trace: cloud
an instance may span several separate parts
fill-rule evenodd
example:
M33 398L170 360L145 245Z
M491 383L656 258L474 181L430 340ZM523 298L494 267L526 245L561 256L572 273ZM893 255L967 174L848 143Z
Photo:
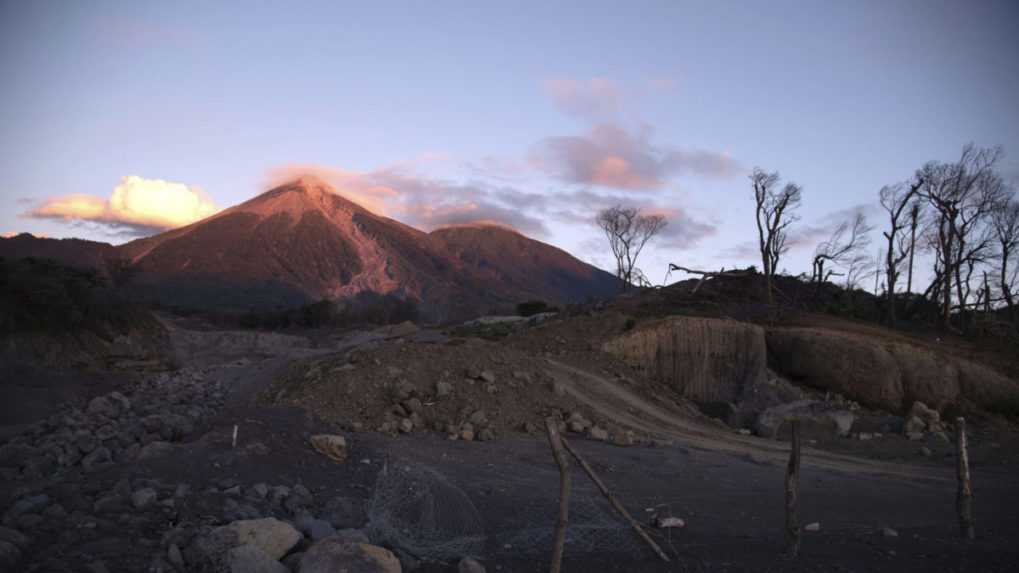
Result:
M562 112L575 117L592 120L607 119L617 116L621 108L623 97L622 91L616 83L606 78L592 78L587 80L567 78L556 78L543 81L544 90L554 103Z
M47 199L40 205L24 214L31 218L60 220L69 222L90 221L116 228L132 230L135 234L181 227L215 214L218 210L212 202L199 188L158 179L147 179L136 176L125 176L114 189L109 199L83 194L71 194Z
M786 243L790 249L799 249L803 248L814 249L819 243L828 239L839 225L850 220L850 223L858 212L871 219L879 213L879 208L874 204L859 204L852 206L832 211L822 216L815 224L795 224L791 227Z
M412 226L428 231L445 226L483 223L503 225L527 234L543 236L548 235L548 229L540 218L520 208L521 204L528 204L533 208L541 195L522 192L513 188L477 182L463 184L418 176L402 168L391 167L365 172L359 172L325 166L305 165L290 165L271 169L268 178L270 185L275 186L305 175L315 176L329 183L337 193L378 214L390 217Z
M17 235L18 233L14 231L8 231L1 234L0 233L0 237L7 239L7 238L11 238Z
M585 135L548 137L539 142L532 151L530 157L532 166L565 182L626 190L652 190L661 188L671 176L690 175L704 177L728 177L741 173L744 169L726 154L699 150L679 150L655 145L651 141L652 130L647 126L634 133L613 124L601 124L595 126Z

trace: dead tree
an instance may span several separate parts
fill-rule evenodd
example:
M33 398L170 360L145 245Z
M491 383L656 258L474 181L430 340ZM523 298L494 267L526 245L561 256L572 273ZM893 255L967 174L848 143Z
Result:
M1017 323L1014 292L1019 281L1019 269L1009 269L1009 264L1019 249L1019 202L1015 198L1014 191L1010 190L1008 198L1004 200L992 211L991 222L994 232L994 237L997 244L997 281L1001 296L1006 303L1009 315L1009 319L1013 324Z
M636 269L636 262L641 252L648 242L666 226L667 222L663 215L645 215L637 207L623 207L618 205L600 211L596 217L596 222L606 235L616 263L616 274L622 283L622 289L626 290L633 282Z
M569 460L563 450L561 437L558 430L558 421L551 416L545 419L549 443L555 460L559 467L560 477L559 509L554 538L553 553L550 568L550 573L560 573L565 545L565 540L569 519L569 501L572 487Z
M734 270L726 271L724 268L716 272L693 269L670 263L668 272L666 276L666 281L673 270L701 276L701 278L691 291L691 294L696 294L700 288L708 278L740 278L752 276L757 273L752 268L745 270Z
M787 183L779 190L780 178L778 172L767 173L756 167L750 177L754 193L756 222L759 239L759 247L765 279L766 297L769 304L774 303L773 279L781 257L787 250L787 227L799 219L794 212L801 205L802 195L801 187L793 183Z
M836 227L829 238L818 245L814 252L812 281L819 285L838 273L831 269L825 270L826 264L842 267L869 246L870 242L869 234L872 229L863 213L858 212L851 221L844 221Z
M895 292L900 273L900 266L907 258L912 256L913 244L898 233L908 224L903 219L904 212L914 199L923 183L921 178L907 185L901 183L883 187L880 192L880 204L889 215L889 228L882 233L887 242L885 264L888 309L887 316L889 323L894 325L896 320L895 311Z
M1004 183L994 168L1002 155L1002 148L978 148L971 144L964 146L959 160L952 163L930 162L918 172L918 178L923 181L919 195L933 208L935 220L933 224L943 282L940 288L943 327L951 328L952 295L956 296L960 306L966 307L963 276L966 264L983 255L990 242L981 239L983 227L989 214L1001 200L1004 192Z
M906 293L912 293L914 261L917 235L923 210L922 202L914 201L911 206L909 215L910 221L909 225L910 230L909 254Z

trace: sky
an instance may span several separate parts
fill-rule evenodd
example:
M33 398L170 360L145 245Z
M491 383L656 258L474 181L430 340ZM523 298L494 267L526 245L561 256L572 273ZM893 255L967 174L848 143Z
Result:
M315 173L370 209L427 231L446 224L484 221L505 224L611 271L607 242L592 220L597 210L617 203L665 215L670 223L637 263L654 283L663 281L669 262L708 269L758 263L750 171L757 165L803 187L803 203L791 235L794 246L780 265L791 273L809 272L812 249L841 221L862 210L875 227L873 252L885 223L877 202L880 187L906 180L927 161L956 159L964 143L1004 146L1003 176L1019 182L1019 5L1015 1L697 2L448 2L0 2L0 232L121 242L189 223L257 195L291 176Z

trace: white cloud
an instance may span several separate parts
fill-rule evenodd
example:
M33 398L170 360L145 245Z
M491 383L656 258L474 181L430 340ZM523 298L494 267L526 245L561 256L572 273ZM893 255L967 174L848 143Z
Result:
M72 194L50 198L27 213L28 217L72 221L92 221L116 227L128 227L137 229L162 230L184 226L212 215L219 211L200 188L184 184L157 179L148 179L133 175L123 177L108 199L84 194Z

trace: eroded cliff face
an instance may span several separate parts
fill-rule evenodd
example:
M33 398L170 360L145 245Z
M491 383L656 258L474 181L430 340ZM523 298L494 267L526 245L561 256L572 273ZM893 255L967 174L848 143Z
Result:
M877 339L856 334L813 328L771 328L766 333L769 360L773 368L793 380L820 389L835 391L869 406L895 412L905 411L916 401L920 401L940 411L950 404L964 404L988 408L1003 400L1019 399L1019 384L988 367L913 344Z
M670 384L685 397L698 402L727 402L736 401L745 385L762 380L766 376L767 360L764 330L757 326L732 320L690 317L672 317L650 323L610 341L603 346L605 350L620 357L635 368L643 370L654 377Z
M988 408L1005 401L1019 400L1019 384L986 366L915 344L823 328L785 327L765 328L732 320L676 316L643 325L606 343L602 348L651 376L670 384L685 397L701 403L738 401L743 389L765 379L769 367L777 373L800 385L837 393L867 406L892 412L905 412L917 400L939 410L953 404Z

